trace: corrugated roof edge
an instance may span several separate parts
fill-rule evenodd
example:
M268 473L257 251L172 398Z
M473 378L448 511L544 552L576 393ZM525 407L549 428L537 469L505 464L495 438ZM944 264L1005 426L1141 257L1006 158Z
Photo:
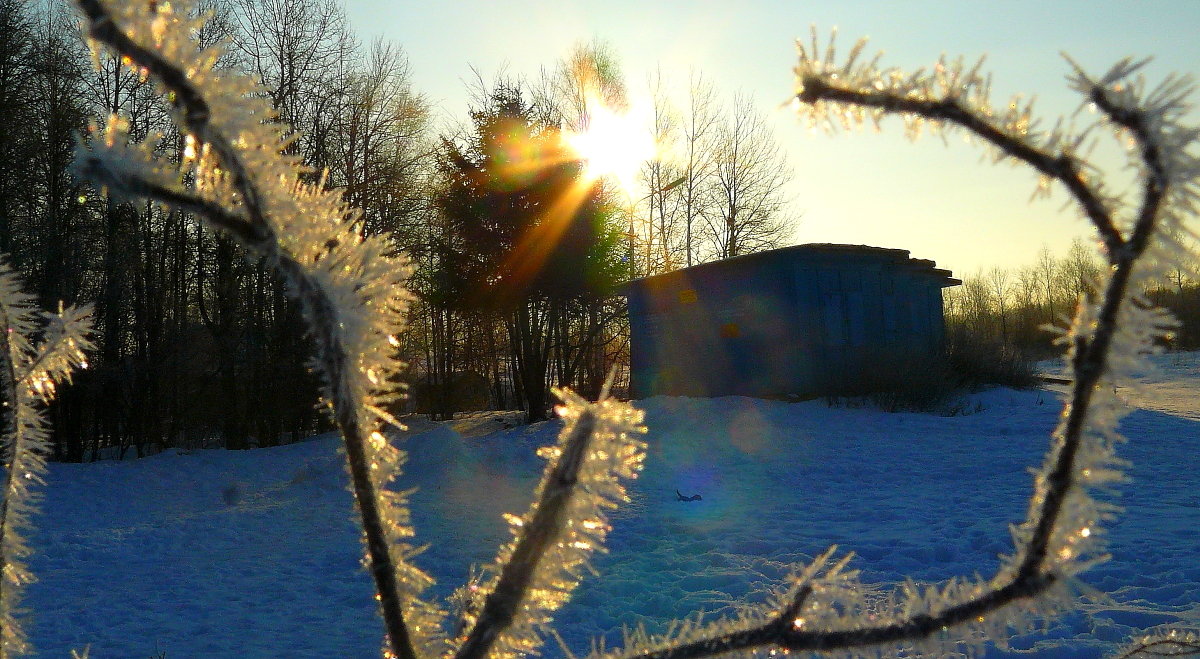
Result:
M627 295L629 287L646 285L661 279L680 276L682 272L702 270L718 270L728 267L732 264L743 265L754 261L774 258L791 253L854 253L886 257L896 262L905 262L908 268L924 272L942 280L942 288L960 285L962 280L954 279L950 270L936 268L936 263L932 260L910 258L909 250L861 245L826 243L808 243L748 254L726 259L698 264L690 267L656 275L634 279L619 287L618 294Z

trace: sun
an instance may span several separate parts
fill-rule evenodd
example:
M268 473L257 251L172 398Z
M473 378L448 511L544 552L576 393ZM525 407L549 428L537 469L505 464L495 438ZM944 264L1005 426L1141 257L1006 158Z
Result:
M597 102L591 111L587 129L578 133L566 133L565 140L586 164L586 174L591 179L609 178L615 180L628 195L633 196L638 171L645 162L655 157L656 149L654 142L644 123L633 112L617 112Z

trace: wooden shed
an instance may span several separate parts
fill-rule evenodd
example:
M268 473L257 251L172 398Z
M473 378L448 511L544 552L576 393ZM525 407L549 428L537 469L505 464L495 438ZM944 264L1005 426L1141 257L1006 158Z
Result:
M632 281L626 288L631 330L631 395L637 399L658 394L702 396L810 396L867 391L886 370L906 367L939 350L944 336L941 289L962 283L932 261L911 258L907 250L836 244L807 244L742 256Z

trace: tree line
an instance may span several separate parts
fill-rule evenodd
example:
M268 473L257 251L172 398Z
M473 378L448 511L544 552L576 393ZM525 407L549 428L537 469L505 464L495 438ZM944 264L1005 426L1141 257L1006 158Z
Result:
M214 16L197 36L203 45L228 42L218 66L257 75L278 121L291 135L283 153L302 162L311 177L361 211L357 228L363 235L382 235L411 258L413 306L403 345L410 399L393 412L421 411L444 417L469 409L523 408L531 421L545 417L551 385L596 395L612 368L628 358L628 334L619 284L634 277L780 245L790 220L782 153L748 96L724 106L712 86L696 75L682 104L673 102L661 75L655 78L653 137L676 157L646 162L633 192L590 178L575 154L563 153L559 131L585 131L595 104L625 105L627 90L615 55L601 44L582 44L534 77L478 78L465 123L441 124L416 88L402 47L385 41L361 44L336 0L209 0L200 7ZM77 143L115 121L174 163L202 157L202 147L180 133L145 72L131 71L115 56L91 58L71 10L56 3L0 0L0 238L0 246L45 309L74 304L94 304L97 348L52 410L54 458L70 462L173 446L264 447L324 430L328 423L318 409L318 383L304 362L311 350L297 310L279 276L226 237L205 234L189 213L123 197L82 181L71 170ZM493 176L506 140L514 152L542 156L518 181ZM542 276L506 271L506 256L536 246L546 251ZM572 197L575 205L551 222L556 198Z
M1096 250L1077 237L1062 256L1057 257L1044 245L1033 263L1018 269L993 268L964 277L962 285L944 290L944 304L947 329L951 342L1004 346L1015 349L1028 358L1040 359L1062 353L1062 347L1053 343L1059 334L1046 330L1049 325L1060 327L1065 325L1081 297L1089 296L1102 273ZM1200 349L1200 283L1187 267L1179 267L1168 278L1145 290L1147 298L1172 313L1180 325L1163 339L1167 347L1181 349Z

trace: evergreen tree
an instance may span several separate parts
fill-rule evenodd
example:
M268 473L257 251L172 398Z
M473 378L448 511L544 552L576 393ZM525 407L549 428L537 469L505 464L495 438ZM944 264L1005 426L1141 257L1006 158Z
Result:
M446 219L446 233L438 247L437 296L463 312L480 312L504 318L515 363L516 389L523 398L530 422L546 418L552 353L568 349L567 333L557 331L592 304L611 296L625 275L614 213L595 184L584 177L581 163L566 150L557 128L538 120L537 108L527 102L519 86L501 84L488 96L486 107L472 111L474 132L463 146L446 139L443 172L447 182L438 204ZM559 381L568 374L556 369Z

